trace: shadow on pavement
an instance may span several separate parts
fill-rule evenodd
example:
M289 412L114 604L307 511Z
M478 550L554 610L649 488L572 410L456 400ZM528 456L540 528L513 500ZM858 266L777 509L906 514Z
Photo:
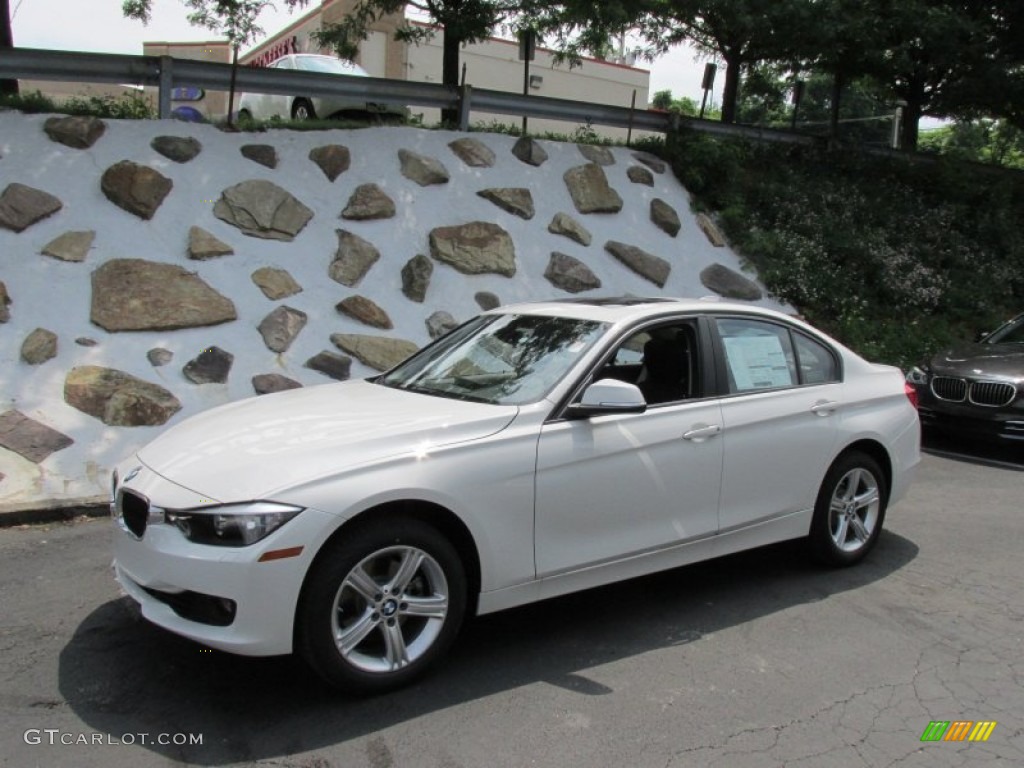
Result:
M360 700L327 688L301 661L288 657L253 659L211 651L148 624L138 616L128 597L109 602L94 610L79 626L59 658L59 688L66 702L85 724L116 737L129 733L202 733L202 746L146 746L153 752L183 762L205 766L259 760L328 747L455 705L541 681L586 696L610 695L615 691L586 677L586 669L661 648L684 645L711 633L882 580L915 559L919 549L912 541L885 530L873 554L856 568L826 571L807 562L799 542L789 542L471 620L448 658L427 678L401 692Z
M928 430L922 434L922 450L926 453L963 462L1011 470L1024 471L1024 443L983 441L964 438L936 431Z

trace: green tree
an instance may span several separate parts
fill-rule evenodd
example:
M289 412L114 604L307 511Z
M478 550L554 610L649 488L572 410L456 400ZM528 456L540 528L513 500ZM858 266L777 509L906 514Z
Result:
M0 49L14 47L11 21L10 4L9 0L0 0ZM0 79L0 96L16 95L18 92L18 81L14 79Z
M991 70L992 52L997 49L999 18L990 0L890 0L883 3L888 31L885 58L878 70L879 79L905 104L901 144L906 151L914 151L917 146L920 119L926 115L941 117L956 116L977 110L977 100L972 92L982 86Z
M651 5L643 10L642 27L645 37L655 50L663 51L680 42L689 41L702 52L722 59L725 64L725 80L722 95L721 121L729 123L735 122L741 75L745 68L762 61L785 61L796 55L795 42L799 39L794 30L800 23L808 0L652 0Z

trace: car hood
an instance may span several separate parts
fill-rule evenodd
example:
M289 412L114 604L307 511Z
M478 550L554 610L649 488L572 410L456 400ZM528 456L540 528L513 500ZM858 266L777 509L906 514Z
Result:
M483 438L506 427L519 411L517 407L482 404L406 392L362 380L293 390L241 401L203 412L166 431L137 453L142 464L169 480L219 503L260 499L273 500L274 493L303 482L354 469L359 466L433 447Z
M1018 344L974 344L962 344L934 356L930 361L930 366L934 374L972 377L988 377L1020 381L1024 379L1024 349Z

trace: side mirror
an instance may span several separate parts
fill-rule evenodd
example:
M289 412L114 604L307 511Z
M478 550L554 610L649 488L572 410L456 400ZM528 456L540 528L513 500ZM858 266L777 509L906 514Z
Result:
M613 379L603 379L592 383L586 388L580 401L569 406L566 412L567 418L587 418L592 416L616 413L641 413L646 410L647 404L639 388L633 384Z
M985 337L989 335L990 331L977 331L973 340L977 343L981 342Z

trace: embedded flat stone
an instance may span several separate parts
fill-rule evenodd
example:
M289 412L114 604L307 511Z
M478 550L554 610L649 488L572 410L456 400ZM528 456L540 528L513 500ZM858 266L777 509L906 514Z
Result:
M244 157L268 168L275 169L278 163L278 156L276 150L272 145L260 144L251 144L240 147L240 152Z
M337 333L330 336L331 342L341 350L350 354L366 365L379 371L387 371L419 350L418 346L410 341L391 337Z
M516 273L515 249L511 236L497 224L477 221L463 225L435 228L428 234L432 258L450 265L464 274L474 274L495 273L510 277Z
M338 312L354 319L364 324L381 329L389 330L393 328L393 324L387 313L378 305L364 296L356 295L345 298L334 307Z
M577 166L566 171L563 178L578 212L586 214L593 213L616 213L624 207L622 199L615 190L611 188L602 167L593 162L582 166Z
M71 406L98 419L110 426L161 426L183 406L171 392L161 386L145 381L119 370L97 366L80 366L72 369L65 378L64 399Z
M234 254L233 248L203 228L193 225L189 230L188 257L194 260L204 260L217 257Z
M53 453L68 447L74 443L73 439L31 418L16 410L8 410L0 415L0 446L16 453L37 465Z
M352 220L370 220L391 218L395 216L396 210L395 203L377 184L367 183L356 188L349 199L345 208L341 213L341 218Z
M163 136L154 137L150 143L151 148L163 156L177 163L186 163L198 156L202 149L201 143L193 137Z
M654 179L653 175L649 169L638 165L632 165L627 170L627 177L632 183L641 184L654 187Z
M380 257L380 253L377 248L367 241L351 232L344 230L335 230L338 237L338 247L328 271L330 278L344 285L351 287L358 283Z
M182 373L195 384L222 383L226 382L233 363L234 355L216 346L212 346L205 349L198 355L183 366Z
M398 153L400 161L402 175L414 181L421 186L427 186L447 183L449 179L448 171L441 162L433 158L418 154L406 149L400 149Z
M39 365L55 357L58 350L58 340L56 334L44 328L36 328L25 338L20 350L20 356L22 361L30 365Z
M147 359L153 367L161 367L171 362L174 356L173 352L164 348L152 348L147 353Z
M590 232L571 216L562 212L555 214L548 227L549 232L567 237L584 246L589 246L593 240Z
M607 251L622 263L636 273L659 286L663 287L669 276L671 269L669 262L657 256L651 254L635 246L615 241L607 241L604 247Z
M493 167L496 160L495 153L480 141L476 139L467 137L450 142L447 146L469 167Z
M578 144L577 147L584 158L590 162L603 166L609 166L615 164L615 158L611 151L606 147L597 145L585 144Z
M194 274L176 265L133 259L115 259L105 263L92 273L91 322L110 332L149 330L164 330L215 325L237 319L235 305Z
M350 168L351 157L349 149L342 145L324 145L310 150L309 157L322 171L329 181L334 182L338 176Z
M286 306L278 306L262 319L258 327L260 333L268 349L277 353L283 353L288 349L301 330L305 327L308 317L305 312Z
M761 289L756 283L731 269L719 263L714 263L701 271L700 276L701 283L710 290L726 298L750 301L760 300L763 296Z
M650 202L650 219L657 227L664 231L672 237L676 237L681 227L681 223L678 215L675 209L663 200L656 198Z
M647 153L634 152L632 156L637 160L647 166L657 174L663 174L665 171L667 166L663 161L656 157Z
M552 252L544 276L555 286L570 293L575 293L600 288L602 284L599 278L581 261L564 253Z
M41 250L41 254L69 262L83 262L91 247L96 235L94 230L87 231L68 231L47 243Z
M20 183L10 183L0 195L0 227L19 233L41 220L46 218L60 210L63 206L62 202L56 197L48 193Z
M521 137L515 143L511 151L514 156L524 163L538 167L548 160L548 154L538 142L529 137Z
M263 267L254 271L251 276L253 283L257 285L267 298L273 300L278 300L301 292L303 289L286 270L272 267Z
M433 262L426 256L418 254L407 262L403 267L401 273L403 294L412 301L422 303L425 298L433 272Z
M474 299L480 309L486 311L497 308L501 305L501 300L497 295L491 292L482 291L474 294Z
M304 367L323 373L333 379L341 381L349 380L352 358L329 351L322 351L305 362Z
M128 160L123 160L107 168L101 177L101 191L113 203L124 210L146 220L151 219L173 187L172 180L164 176L154 169Z
M715 247L724 247L727 243L726 239L712 219L707 215L703 213L698 213L696 219L697 225L705 235L709 242Z
M254 391L258 395L264 395L303 387L302 383L278 373L270 373L254 375L251 380Z
M0 323L5 323L9 321L10 317L10 313L9 306L13 303L8 293L7 288L4 282L0 280Z
M244 234L259 238L286 241L292 241L313 217L313 211L284 189L266 180L247 180L225 189L213 209L214 215L241 230Z
M488 200L504 210L526 220L532 219L535 213L532 195L528 188L489 188L477 192L478 196Z
M441 337L455 328L459 325L458 321L447 311L439 310L433 313L427 318L425 322L430 338L435 339Z
M54 141L76 149L89 149L104 134L106 126L102 120L92 116L70 116L66 117L49 117L44 124L44 132Z

